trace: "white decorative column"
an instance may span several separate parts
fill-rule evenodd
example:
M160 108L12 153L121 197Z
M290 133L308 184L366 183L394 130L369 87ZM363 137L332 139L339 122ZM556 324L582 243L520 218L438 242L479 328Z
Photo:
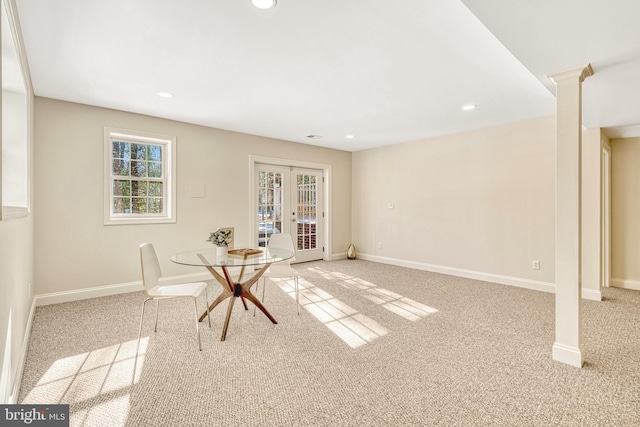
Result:
M602 260L603 252L602 248L603 232L603 173L602 162L603 152L602 132L600 128L584 129L582 135L582 158L581 205L582 209L581 220L581 278L582 298L597 301L602 301Z
M582 125L582 81L593 74L592 66L588 65L559 73L548 77L556 86L557 119L556 158L556 224L555 325L556 336L552 352L553 360L577 367L582 367L584 360L581 347L581 147Z

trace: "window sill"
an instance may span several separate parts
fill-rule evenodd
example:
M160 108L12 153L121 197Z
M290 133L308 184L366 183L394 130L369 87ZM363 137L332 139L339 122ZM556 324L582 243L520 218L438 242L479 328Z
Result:
M156 224L169 224L177 222L175 218L155 218L151 217L147 218L139 218L115 218L105 219L104 224L108 226L113 225L133 225Z
M9 220L13 219L24 218L29 215L29 210L27 207L7 206L2 206L2 215L0 219L5 220Z

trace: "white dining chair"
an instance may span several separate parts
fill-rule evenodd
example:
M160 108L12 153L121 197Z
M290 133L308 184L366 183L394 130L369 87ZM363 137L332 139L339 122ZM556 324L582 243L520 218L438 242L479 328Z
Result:
M156 300L156 316L154 332L157 332L159 304L159 300L162 299L186 297L193 298L195 309L195 318L199 349L201 352L201 342L197 306L197 299L204 291L207 305L207 315L210 329L211 325L207 287L206 282L197 282L180 284L162 285L159 282L162 276L160 267L154 247L151 243L145 243L140 246L140 257L143 283L147 296L142 305L138 342L138 347L140 340L146 303L150 300Z
M271 264L267 271L262 276L263 288L262 301L264 301L266 284L266 278L282 278L280 279L290 278L294 278L294 286L297 309L297 313L299 314L299 293L298 274L296 270L290 266L291 262L295 260L295 247L291 235L287 233L279 233L271 235L267 243L267 248L278 248L293 251L294 255L292 258ZM258 292L257 285L256 286L256 293ZM254 316L255 314L255 306L254 308Z

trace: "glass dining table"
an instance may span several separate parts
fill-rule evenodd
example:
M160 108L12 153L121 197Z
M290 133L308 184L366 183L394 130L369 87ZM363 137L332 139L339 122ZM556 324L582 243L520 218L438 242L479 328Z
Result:
M245 299L250 301L272 321L272 323L277 324L276 320L250 290L272 263L286 260L295 256L291 250L261 247L256 249L248 248L229 250L227 254L219 255L216 246L207 248L191 250L175 254L170 258L172 262L183 265L199 267L205 267L222 286L222 291L205 312L200 316L199 321L203 320L214 308L226 299L230 298L221 337L221 341L225 340L234 304L236 298L240 298L246 311L248 309ZM230 269L239 269L238 276L235 280ZM249 271L248 278L244 274ZM215 269L221 269L222 274Z

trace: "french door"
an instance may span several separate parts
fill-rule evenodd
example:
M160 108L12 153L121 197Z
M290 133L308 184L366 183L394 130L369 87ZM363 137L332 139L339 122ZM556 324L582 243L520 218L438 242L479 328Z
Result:
M322 189L323 171L319 170L258 164L255 169L257 208L257 217L256 226L259 246L265 246L270 236L275 233L288 233L292 236L296 250L296 262L300 262L323 259L323 238L324 210Z

